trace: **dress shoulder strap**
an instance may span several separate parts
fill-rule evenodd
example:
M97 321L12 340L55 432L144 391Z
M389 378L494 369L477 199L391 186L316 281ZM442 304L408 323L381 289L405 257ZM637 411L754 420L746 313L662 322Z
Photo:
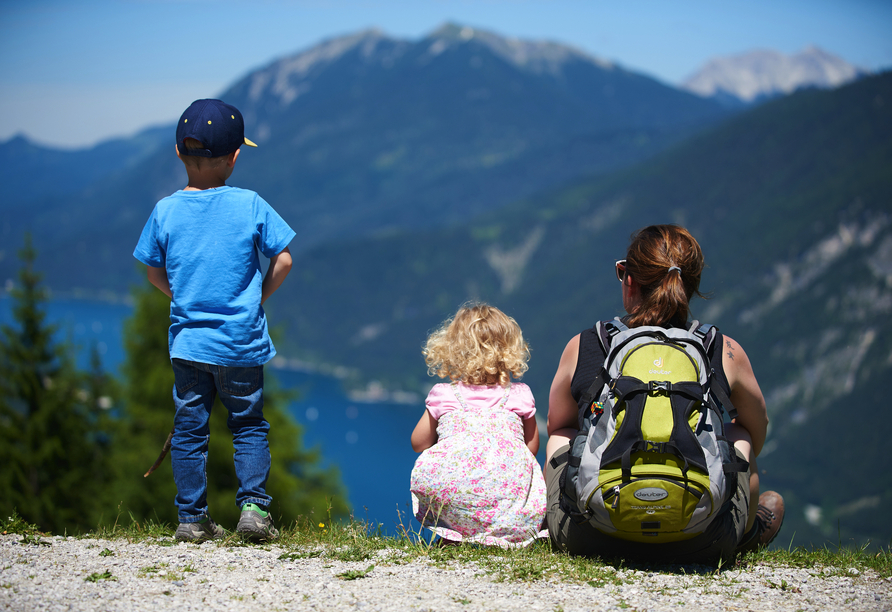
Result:
M453 381L450 383L453 391L460 404L464 410L468 410L468 406L458 387L458 381ZM503 408L507 402L512 384L509 382L504 389L503 397L497 407L498 408Z

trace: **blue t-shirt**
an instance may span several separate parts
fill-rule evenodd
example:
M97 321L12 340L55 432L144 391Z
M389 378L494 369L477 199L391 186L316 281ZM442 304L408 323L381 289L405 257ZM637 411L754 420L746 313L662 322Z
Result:
M179 191L159 201L146 224L134 253L136 259L149 266L166 269L173 296L170 313L169 348L171 357L225 366L255 366L264 364L275 355L275 349L269 336L265 314L260 304L262 277L258 249L268 258L279 254L292 240L296 232L255 192L228 186L197 191Z

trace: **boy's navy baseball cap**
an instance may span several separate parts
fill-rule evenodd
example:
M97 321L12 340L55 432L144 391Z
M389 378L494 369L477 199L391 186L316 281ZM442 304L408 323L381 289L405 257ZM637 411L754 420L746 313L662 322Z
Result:
M244 121L238 109L217 99L204 99L193 102L183 113L177 125L176 138L180 155L208 157L218 157L227 155L238 149L242 144L254 147L258 146L244 137ZM184 142L185 138L192 138L201 142L206 147L203 149L186 149Z

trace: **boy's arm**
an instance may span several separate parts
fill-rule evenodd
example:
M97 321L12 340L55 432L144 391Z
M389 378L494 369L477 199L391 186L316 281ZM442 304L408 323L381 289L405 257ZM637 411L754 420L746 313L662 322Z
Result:
M262 288L261 305L279 288L290 271L292 264L292 259L289 248L286 246L280 253L270 258L270 264L262 284Z
M149 282L156 287L166 295L172 299L172 293L166 271L166 268L159 268L148 266L147 273Z

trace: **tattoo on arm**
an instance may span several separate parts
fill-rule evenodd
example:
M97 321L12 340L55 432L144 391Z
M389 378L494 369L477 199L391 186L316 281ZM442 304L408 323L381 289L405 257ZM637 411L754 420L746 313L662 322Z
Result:
M733 347L732 343L728 340L726 338L726 345L728 349L727 355L732 361L734 358Z

